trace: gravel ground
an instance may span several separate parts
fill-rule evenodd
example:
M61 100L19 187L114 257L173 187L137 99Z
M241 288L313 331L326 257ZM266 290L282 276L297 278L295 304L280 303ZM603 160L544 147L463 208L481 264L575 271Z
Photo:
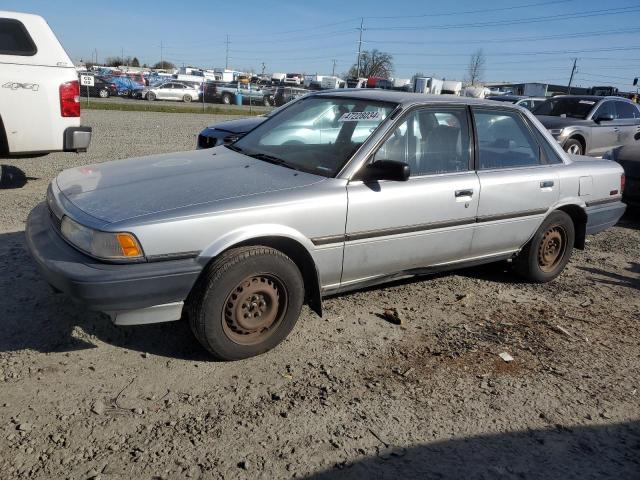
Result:
M25 251L23 228L28 211L43 198L47 184L62 168L136 155L193 148L198 129L218 119L200 115L89 111L84 119L95 131L89 154L58 154L3 163L24 170L28 180L19 188L0 190L0 478L140 479L163 478L453 478L548 479L640 478L640 297L640 218L628 214L619 226L589 239L586 251L576 251L564 275L548 285L521 284L501 263L329 298L322 320L306 309L291 337L271 353L237 363L212 363L182 322L125 328L112 326L106 318L49 291ZM396 307L404 323L395 326L380 317L382 310ZM515 359L507 364L498 355L505 351Z

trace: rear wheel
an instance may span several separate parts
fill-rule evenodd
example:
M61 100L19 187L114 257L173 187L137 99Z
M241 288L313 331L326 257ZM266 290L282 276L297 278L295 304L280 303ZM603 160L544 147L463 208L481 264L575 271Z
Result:
M233 249L221 255L208 269L191 294L188 303L189 320L193 333L202 345L216 358L222 360L236 360L254 356L274 348L290 333L298 319L304 298L304 286L302 276L294 262L280 251L262 246L253 246Z
M583 155L584 151L583 147L580 141L574 138L570 138L565 142L563 147L566 152L573 155Z
M224 93L221 98L222 103L226 105L231 105L232 103L232 95L228 93Z
M513 263L515 271L532 282L543 283L553 280L563 271L570 258L575 239L575 229L571 217L563 211L554 211L547 217L534 236L518 255Z
M188 103L192 101L192 99L191 95L185 94L182 99L184 101L182 102Z

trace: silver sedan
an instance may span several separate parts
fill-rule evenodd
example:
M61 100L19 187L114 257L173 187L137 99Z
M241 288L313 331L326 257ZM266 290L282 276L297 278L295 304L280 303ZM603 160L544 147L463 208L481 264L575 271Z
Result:
M142 97L150 101L159 100L173 100L186 102L197 101L199 98L200 94L199 90L189 85L176 81L168 81L152 87L148 87L143 90Z
M53 286L97 310L106 311L117 325L172 321L186 316L197 339L216 359L235 360L259 354L278 345L292 331L305 301L321 315L322 297L409 276L509 259L517 273L532 282L549 282L563 271L574 247L585 248L585 237L614 225L626 209L621 200L622 167L612 161L568 157L532 114L520 107L481 100L370 90L312 94L279 111L230 146L130 159L65 170L50 185L46 201L31 211L26 230L27 244L41 272Z

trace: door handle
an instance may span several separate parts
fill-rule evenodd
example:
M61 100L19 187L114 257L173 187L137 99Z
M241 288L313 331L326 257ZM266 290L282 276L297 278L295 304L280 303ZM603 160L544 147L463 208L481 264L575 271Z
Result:
M540 181L540 188L550 188L554 186L554 182L555 181L551 180Z
M469 197L473 196L473 189L464 189L462 190L456 190L455 192L455 196L456 198L463 197Z

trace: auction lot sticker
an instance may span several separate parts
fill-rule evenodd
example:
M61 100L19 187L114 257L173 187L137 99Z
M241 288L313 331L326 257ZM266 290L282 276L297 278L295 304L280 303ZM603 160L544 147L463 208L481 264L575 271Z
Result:
M339 120L341 122L352 122L372 120L379 120L381 116L379 111L374 111L370 112L349 112L342 115Z

